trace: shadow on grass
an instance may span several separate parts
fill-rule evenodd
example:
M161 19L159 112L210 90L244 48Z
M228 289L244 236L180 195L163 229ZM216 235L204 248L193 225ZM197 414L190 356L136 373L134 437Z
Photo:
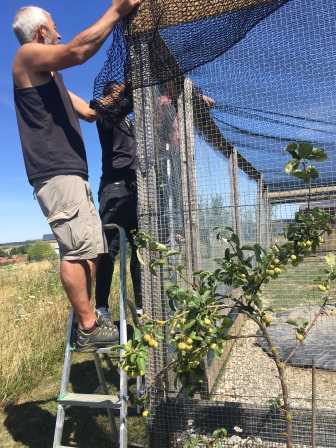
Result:
M54 436L56 408L57 408L56 397L49 400L28 401L24 403L9 405L4 408L6 416L4 424L14 441L30 448L44 448L52 446ZM65 421L64 425L62 443L68 446L74 446L84 448L105 448L112 445L113 437L105 409L94 409L82 407L67 407L65 411ZM73 391L79 393L93 393L99 384L93 360L72 365L70 380ZM116 393L119 386L119 375L117 366L109 359L104 359L104 372L108 383L112 389L111 393ZM134 387L130 381L130 395L134 395ZM129 416L135 415L135 409L129 408ZM117 428L120 420L116 418ZM132 431L131 424L128 431ZM116 417L120 416L117 411Z

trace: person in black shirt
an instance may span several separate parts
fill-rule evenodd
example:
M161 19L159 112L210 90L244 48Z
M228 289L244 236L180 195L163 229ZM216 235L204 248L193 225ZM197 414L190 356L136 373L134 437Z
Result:
M138 231L137 208L137 190L136 173L137 161L134 134L134 123L125 115L121 120L115 122L103 119L97 121L97 128L102 150L102 172L98 195L99 205L99 212L103 225L111 223L117 224L125 230L127 239L131 247L130 269L134 292L135 303L138 314L142 314L141 275L140 264L136 254L136 248L131 230ZM109 305L108 301L114 269L115 260L120 248L119 233L117 229L105 230L109 254L102 254L98 263L96 281L96 311L97 315L103 314L110 319L112 315L108 311ZM104 89L104 98L115 95L116 99L123 87L116 82L109 82ZM131 112L133 106L129 103L124 110L125 114ZM113 109L113 101L110 108Z

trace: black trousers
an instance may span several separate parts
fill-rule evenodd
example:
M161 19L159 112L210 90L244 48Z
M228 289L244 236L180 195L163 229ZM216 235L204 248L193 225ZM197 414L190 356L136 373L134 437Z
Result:
M113 223L123 227L131 247L130 271L134 290L135 303L138 308L142 308L141 281L141 268L136 253L136 249L131 232L133 230L138 230L137 211L137 197L136 188L127 186L123 183L119 184L108 184L99 192L99 212L103 225ZM116 257L119 251L120 245L119 231L115 229L105 231L108 247L108 254L102 254L98 262L96 280L96 308L103 307L108 308L108 302Z

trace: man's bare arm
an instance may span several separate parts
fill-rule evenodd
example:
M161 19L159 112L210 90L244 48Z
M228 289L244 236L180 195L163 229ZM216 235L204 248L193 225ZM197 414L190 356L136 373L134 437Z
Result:
M75 109L79 118L83 120L91 123L101 118L101 117L98 112L90 108L89 104L87 103L81 98L69 91L68 92L69 94Z
M97 52L120 20L129 14L135 6L139 4L141 0L113 0L113 4L103 16L93 25L77 35L74 39L67 44L63 45L42 45L38 43L30 43L23 45L18 51L14 63L14 69L16 64L23 64L29 71L36 72L48 72L62 70L77 65L83 64Z

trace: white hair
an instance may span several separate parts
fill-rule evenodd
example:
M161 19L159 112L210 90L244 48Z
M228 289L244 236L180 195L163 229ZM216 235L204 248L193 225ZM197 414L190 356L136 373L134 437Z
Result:
M48 20L45 14L51 15L39 7L29 6L19 9L16 13L12 27L15 34L17 38L21 45L31 42L35 37L37 33L39 24L48 27Z

